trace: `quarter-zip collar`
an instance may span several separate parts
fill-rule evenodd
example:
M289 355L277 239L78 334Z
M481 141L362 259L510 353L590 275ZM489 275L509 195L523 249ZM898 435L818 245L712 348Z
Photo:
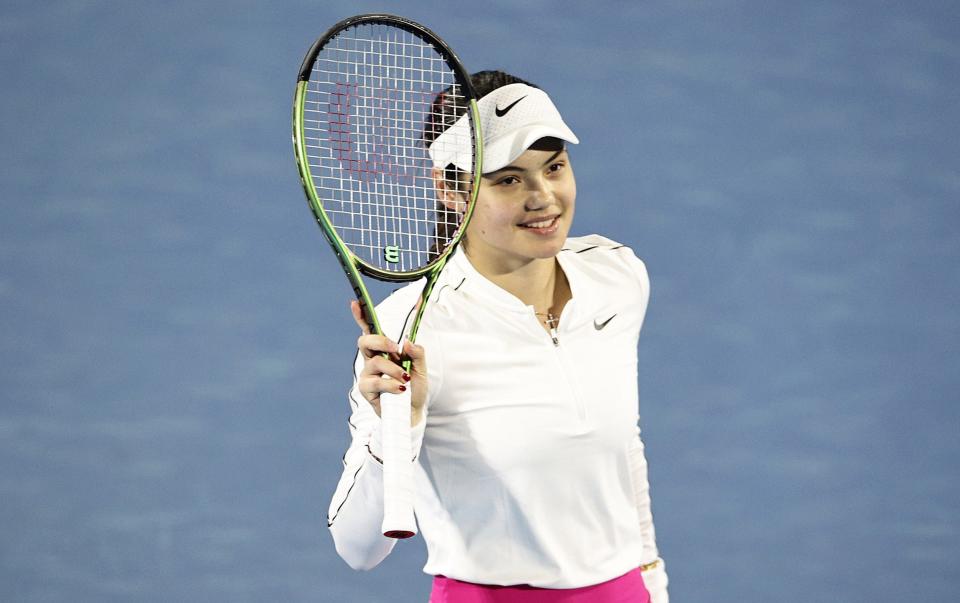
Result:
M579 252L591 253L589 249L580 249L578 245L571 245L569 240L556 258L568 281L571 291L571 298L567 303L561 315L559 328L561 332L580 325L584 321L592 321L597 313L610 301L599 298L589 285L590 275L583 272L589 269L586 262L580 261ZM455 252L444 269L444 283L458 291L471 293L501 311L519 315L526 315L533 312L533 307L525 304L518 298L494 283L479 272L470 261L464 250L461 246ZM444 304L443 295L437 302Z

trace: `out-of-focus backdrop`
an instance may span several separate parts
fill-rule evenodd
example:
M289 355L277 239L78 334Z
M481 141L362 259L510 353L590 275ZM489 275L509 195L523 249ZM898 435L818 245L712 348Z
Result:
M0 7L0 586L3 601L426 601L423 542L402 542L384 565L356 574L336 556L324 520L347 441L345 393L356 333L348 311L349 290L309 213L294 169L289 122L296 73L305 49L332 23L351 14L384 10L411 16L443 35L470 69L503 68L547 88L583 142L572 152L579 188L576 234L599 232L632 246L648 264L654 292L641 341L641 422L649 456L657 531L675 602L952 601L960 599L960 236L960 6L955 2L778 1L520 2L137 2L13 0Z

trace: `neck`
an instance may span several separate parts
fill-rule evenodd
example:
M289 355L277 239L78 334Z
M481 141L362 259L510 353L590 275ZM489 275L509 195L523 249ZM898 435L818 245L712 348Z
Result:
M464 249L476 270L493 283L513 295L526 305L534 307L535 311L544 313L551 312L558 315L564 304L569 298L569 289L565 277L555 257L529 260L525 262L510 266L484 262L482 258L476 257L469 252L469 248L465 246Z

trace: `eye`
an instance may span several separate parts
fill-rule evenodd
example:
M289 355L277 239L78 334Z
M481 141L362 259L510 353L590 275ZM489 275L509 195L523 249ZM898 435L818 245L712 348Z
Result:
M499 185L509 186L520 182L519 178L512 176L507 176L497 181L496 184Z
M554 163L549 166L547 171L550 173L554 173L559 171L563 169L566 165L564 161L559 161Z

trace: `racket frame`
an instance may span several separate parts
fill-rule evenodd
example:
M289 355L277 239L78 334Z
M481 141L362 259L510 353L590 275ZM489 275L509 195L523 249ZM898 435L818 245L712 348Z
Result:
M476 95L468 73L453 50L436 34L422 25L404 17L383 13L356 15L340 21L314 42L306 54L299 71L293 106L293 147L301 184L314 217L347 277L360 304L371 334L385 335L374 310L374 304L360 274L387 282L411 282L426 276L426 281L415 310L414 319L404 339L414 342L430 295L442 269L464 235L475 206L482 175L482 132ZM447 64L456 75L456 85L460 86L461 94L469 99L467 110L471 117L470 123L474 142L474 160L472 185L460 224L445 247L427 264L417 269L401 272L380 269L354 254L337 233L316 190L307 153L304 112L309 80L315 61L327 43L344 30L364 24L379 24L399 27L431 43L446 60ZM390 503L392 496L386 474L396 472L411 473L399 465L412 462L412 458L397 458L387 454L388 418L384 416L389 405L391 414L398 412L406 416L405 432L398 427L390 437L406 438L408 449L410 437L410 404L408 391L404 404L386 404L385 394L381 394L381 416L384 428L385 515L383 525L384 536L395 538L408 538L416 533L412 509L398 509ZM410 371L412 361L403 358L402 366L406 373Z

